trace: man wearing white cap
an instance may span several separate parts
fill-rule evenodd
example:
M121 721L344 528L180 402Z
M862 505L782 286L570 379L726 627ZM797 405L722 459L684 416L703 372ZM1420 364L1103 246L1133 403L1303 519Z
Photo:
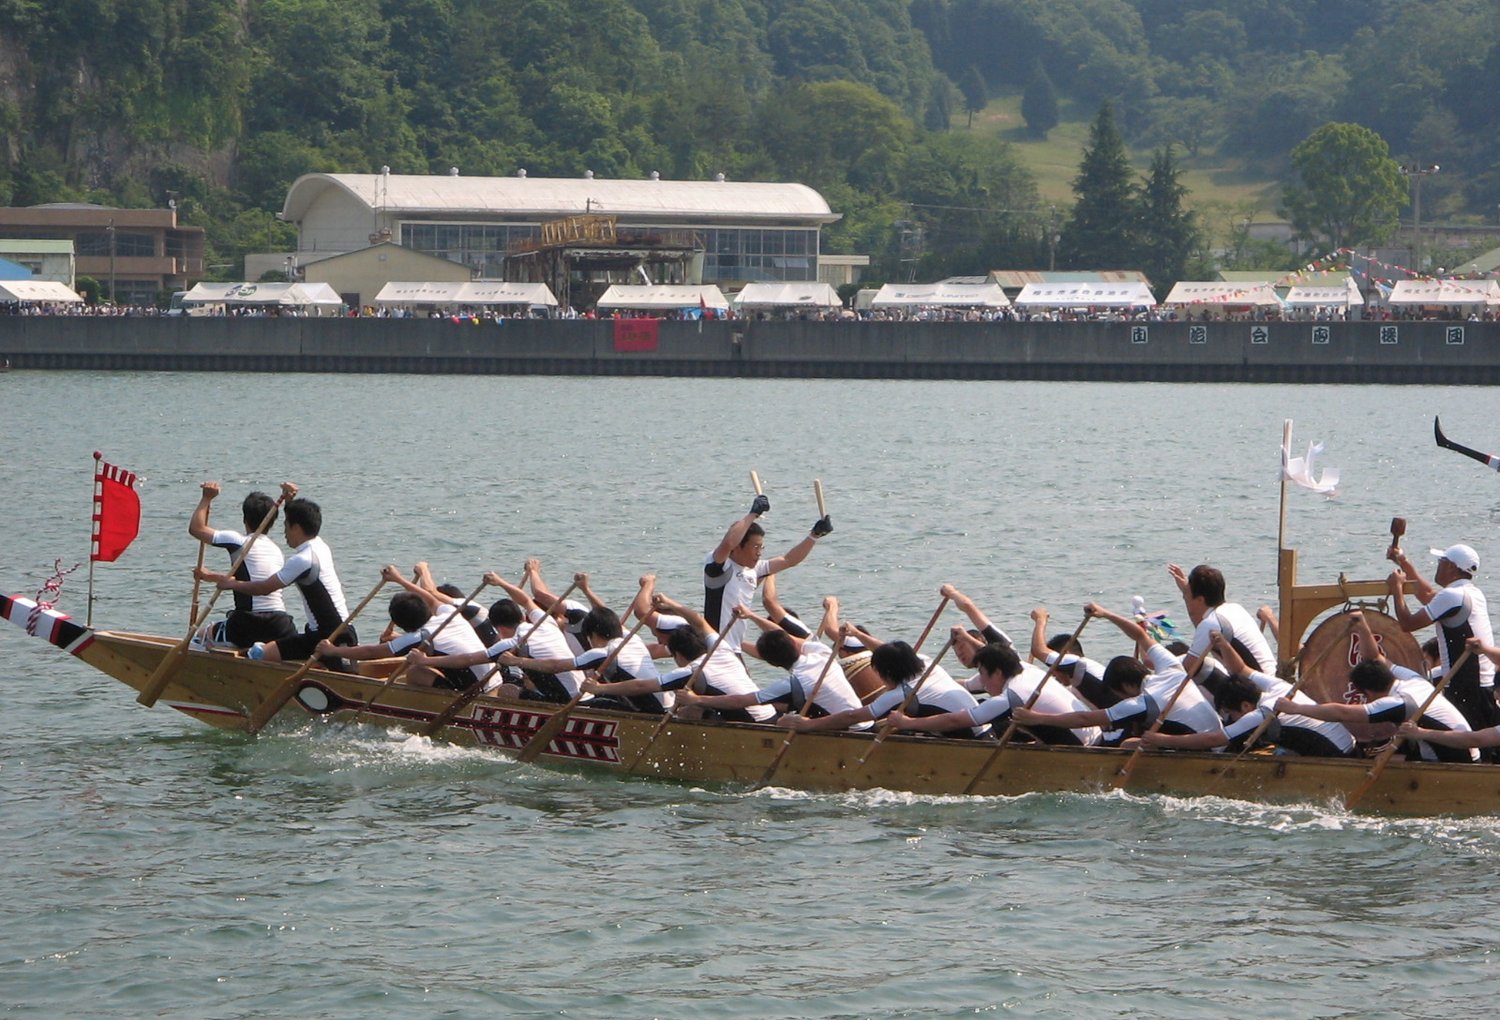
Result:
M1422 577L1402 551L1393 544L1386 555L1399 566L1387 579L1396 617L1404 631L1411 632L1436 624L1441 666L1444 675L1462 655L1468 638L1477 637L1486 646L1494 643L1485 594L1471 581L1479 568L1479 559L1472 547L1458 543L1443 550L1430 550L1439 560L1432 583ZM1486 656L1472 656L1450 680L1445 693L1475 731L1500 723L1494 689L1495 666ZM1421 607L1413 612L1406 604L1403 585L1410 579Z

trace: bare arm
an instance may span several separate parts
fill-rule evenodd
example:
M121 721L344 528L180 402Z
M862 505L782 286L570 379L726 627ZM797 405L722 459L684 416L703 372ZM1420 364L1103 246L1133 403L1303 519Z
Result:
M1414 586L1413 594L1421 604L1426 605L1436 594L1439 589L1430 581L1422 576L1415 565L1394 542L1387 550L1386 556L1406 577Z
M1397 731L1397 736L1457 748L1484 748L1500 745L1500 728L1490 727L1476 731L1435 730L1421 727L1414 723L1408 722L1402 724Z
M445 655L430 655L425 653L418 647L408 653L407 659L414 666L427 666L435 669L464 668L482 664L489 661L488 652L482 651Z
M717 632L700 613L685 605L662 594L654 594L651 601L651 610L656 613L667 613L680 616L688 622L689 626L711 639L717 636Z
M727 561L731 553L742 543L751 524L756 522L760 515L752 506L752 510L743 517L730 526L713 552L712 558L715 563L721 565Z
M191 515L188 530L192 537L205 544L211 544L215 530L208 523L210 505L220 492L219 482L206 481L200 484L201 493L200 501Z
M314 651L314 658L342 658L357 661L366 661L393 657L395 653L390 649L388 644L382 643L348 646L336 646L325 639L319 642Z
M945 583L940 588L939 593L941 597L947 598L968 617L976 630L985 631L992 623L971 598L951 584Z
M218 588L250 595L263 595L279 590L286 586L275 574L271 575L258 581L249 581L237 579L230 575L202 569L195 569L194 576L202 581L215 584Z
M1148 649L1158 643L1138 622L1131 618L1111 611L1096 603L1090 603L1085 606L1085 613L1090 616L1096 616L1113 624L1138 646L1143 649Z
M887 720L898 729L928 732L945 732L955 730L973 728L976 724L968 710L950 712L932 716L916 717L906 715L898 710L894 710L887 716Z
M1274 709L1278 713L1289 713L1323 721L1343 723L1366 723L1370 721L1368 713L1362 706L1339 703L1305 704L1291 701L1285 698L1278 698Z
M1190 734L1168 734L1157 731L1149 731L1141 736L1141 742L1148 746L1184 750L1210 750L1228 745L1229 738L1222 728Z
M1404 591L1404 586L1408 579L1407 575L1398 568L1387 577L1387 587L1391 597L1391 602L1394 613L1403 630L1411 632L1424 628L1433 622L1427 610L1423 608L1413 612L1407 607Z
M685 690L676 691L679 705L693 704L713 709L733 709L750 707L760 703L756 694L701 695Z
M817 542L817 538L809 534L783 554L770 560L768 567L769 573L777 573L798 565L806 559Z
M777 723L781 727L802 731L810 731L844 729L861 722L870 721L874 718L868 706L863 706L856 709L851 709L816 718L805 717L795 713L788 713L778 718Z
M633 679L611 683L599 681L591 678L585 678L580 687L586 693L627 697L659 693L662 688L658 681L646 678Z
M510 582L496 572L490 571L485 574L483 579L487 584L500 588L528 617L531 612L539 608L537 604L525 590L519 586Z
M381 575L386 581L397 584L404 590L420 596L431 612L435 612L438 606L450 602L447 598L405 578L400 569L391 563L382 568Z
M1072 729L1109 726L1110 722L1106 711L1101 709L1083 710L1064 713L1043 713L1017 706L1011 713L1018 724L1028 726L1038 725Z
M1050 652L1046 642L1046 630L1050 617L1048 611L1043 607L1038 606L1030 612L1030 616L1034 623L1031 639L1030 656L1035 661L1045 663Z
M572 658L559 658L539 659L520 656L505 652L496 660L500 665L517 667L526 671L549 674L561 673L580 668Z
M581 572L574 575L574 580L579 590L594 608L607 608L606 604L595 594L590 586L588 573Z

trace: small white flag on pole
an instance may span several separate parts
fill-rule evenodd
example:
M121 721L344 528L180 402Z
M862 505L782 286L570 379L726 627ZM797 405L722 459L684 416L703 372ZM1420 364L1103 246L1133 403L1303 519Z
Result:
M1305 457L1292 457L1289 440L1282 448L1283 477L1308 490L1331 497L1336 496L1340 472L1334 467L1324 467L1320 476L1315 475L1315 461L1325 450L1324 444L1317 442L1310 442Z

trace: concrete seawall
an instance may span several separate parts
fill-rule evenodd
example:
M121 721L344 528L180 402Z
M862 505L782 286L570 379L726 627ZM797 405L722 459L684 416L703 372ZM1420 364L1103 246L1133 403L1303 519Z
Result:
M484 374L645 375L721 377L1406 383L1490 385L1500 383L1500 322L965 323L931 322L663 321L654 339L620 343L614 322L522 320L475 324L419 319L0 317L0 356L16 369Z

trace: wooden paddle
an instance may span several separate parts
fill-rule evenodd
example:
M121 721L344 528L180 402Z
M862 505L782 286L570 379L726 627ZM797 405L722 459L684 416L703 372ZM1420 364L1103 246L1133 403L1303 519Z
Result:
M1078 641L1082 632L1093 617L1087 613L1072 635L1068 644L1060 651L1023 707L1029 710L1034 706L1050 679L1059 672L1063 657L1069 649L1078 647ZM966 795L971 794L977 787L981 780L998 761L1020 725L1013 714L996 747L990 756L983 764L962 792Z
M201 579L198 575L204 565L207 544L200 540L194 574L194 584L192 592L190 610L190 624L196 632L196 626L194 622L198 619L200 605ZM205 508L203 520L205 527L208 523L210 506Z
M754 490L757 495L763 495L763 490L761 481L756 470L752 469L749 473Z
M580 692L555 712L532 737L517 756L517 760L523 763L533 762L563 729L569 717L586 692L580 687ZM601 677L630 640L645 624L643 618L623 637L619 643L600 664L594 672Z
M626 769L627 774L631 775L662 734L673 717L669 708L652 733L648 741L630 762ZM706 666L729 632L729 627L724 632L719 632L706 653L687 679L685 689L691 690L692 686L701 676Z
M183 639L166 654L143 686L137 698L138 702L147 707L153 706L169 683L180 664L197 630L211 613L216 602L225 589L216 587L215 592L201 612L195 614ZM265 534L282 504L297 490L283 486L282 495L278 498L233 560L228 573L231 577L241 566L255 541ZM201 565L203 549L200 541L199 560Z
M1376 783L1399 746L1399 742L1393 739L1388 747L1380 753L1362 786L1345 799L1344 807L1351 810ZM1466 663L1473 653L1472 649L1466 647L1462 655L1450 667L1435 686L1433 692L1423 703L1414 717L1419 722L1422 717L1442 693L1451 679Z
M250 733L256 735L295 694L300 682L318 661L315 656L311 656L251 713L246 729ZM348 628L351 623L376 596L386 583L383 576L359 604L333 631L326 639L334 643Z
M820 520L827 516L823 487L820 479L814 479L813 483L818 514Z
M453 721L462 710L484 693L491 679L502 667L497 663L480 679L453 698L448 705L422 730L422 735L430 738L436 736ZM551 614L551 610L542 610L544 616L534 623L517 641L515 647L519 650ZM559 607L566 598L577 586L576 579L554 602L552 608Z
M945 595L941 600L939 605L932 615L913 648L914 652L919 650L938 621L950 601ZM949 645L953 644L950 640Z
M1497 462L1496 458L1450 440L1443 432L1441 428L1439 418L1435 415L1434 422L1434 432L1437 445L1454 451L1488 466L1496 466Z
M842 639L842 634L835 637L834 645L829 652L829 657L816 680L811 692L805 698L804 703L798 714L802 718L807 718L815 704L816 699L834 662L838 661L839 643ZM791 730L778 751L758 781L752 786L751 790L757 790L769 785L799 731Z
M359 720L386 691L409 671L410 659L403 659L402 663L388 676L380 687L358 708L353 716L344 722L344 728ZM460 603L454 606L454 611L447 616L443 620L433 632L429 640L435 641L436 637L456 618L461 618L463 606L470 604L487 586L487 582L483 581Z
M925 682L954 643L951 636L939 652L931 661L898 709L904 714L916 698ZM888 720L881 728L869 750L859 759L858 764L862 766L874 755L895 727L894 722Z

